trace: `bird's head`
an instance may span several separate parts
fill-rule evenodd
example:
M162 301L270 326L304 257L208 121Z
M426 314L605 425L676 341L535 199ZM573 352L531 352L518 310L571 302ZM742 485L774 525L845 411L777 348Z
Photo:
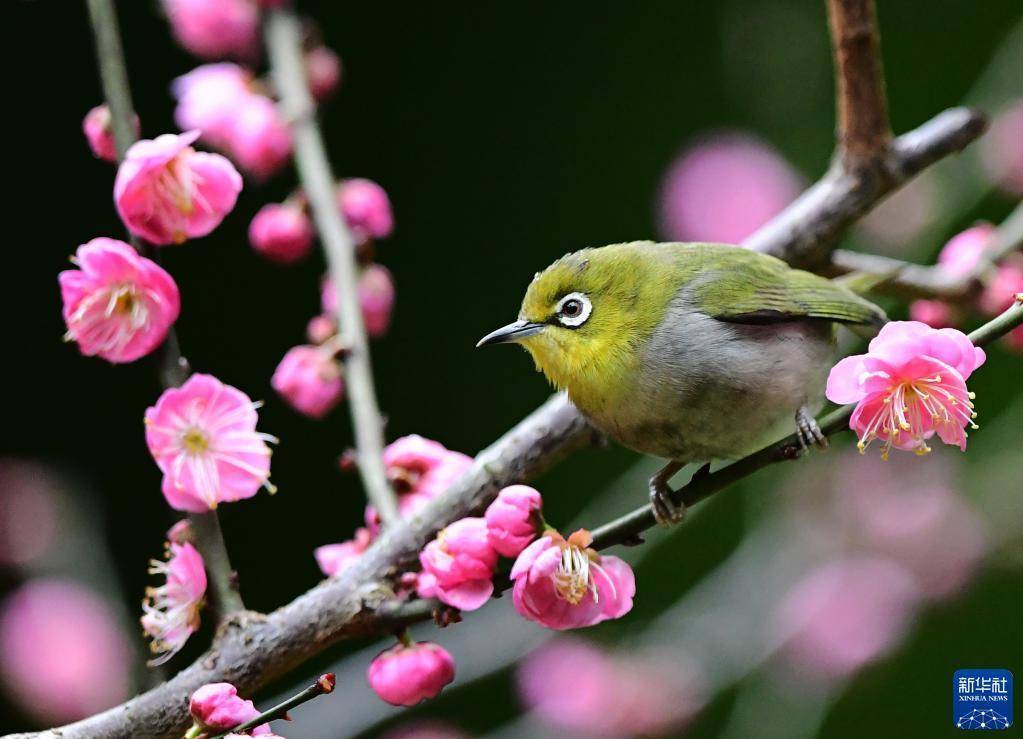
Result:
M658 268L657 261L638 243L580 251L566 255L535 276L525 294L517 320L485 336L477 346L510 342L521 344L532 356L537 366L555 386L573 393L585 387L589 391L601 393L605 384L627 381L639 360L639 351L663 317L667 305L675 291L667 274Z

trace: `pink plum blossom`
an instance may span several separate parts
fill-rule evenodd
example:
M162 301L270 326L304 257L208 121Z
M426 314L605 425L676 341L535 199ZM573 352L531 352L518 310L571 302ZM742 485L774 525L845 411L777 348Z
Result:
M205 684L192 693L189 702L189 712L196 726L208 733L215 733L234 728L259 716L260 712L251 701L238 696L236 687L228 682ZM268 723L251 729L250 736L271 736Z
M174 112L176 124L183 130L200 130L200 139L220 149L229 150L237 112L251 94L252 72L234 63L223 62L203 65L175 79L172 84L172 91L178 102Z
M358 241L387 238L391 233L394 226L390 201L385 190L374 181L363 178L355 178L342 181L338 188L338 203L343 216Z
M435 697L445 686L453 681L455 673L454 660L448 652L437 644L428 642L402 643L382 652L373 659L367 671L367 678L370 685L380 698L393 705L412 706L426 699Z
M219 503L235 501L251 497L263 486L274 493L275 487L269 483L270 450L266 443L276 438L256 431L258 405L242 392L210 375L194 374L179 388L168 388L145 414L146 440L150 451L164 476L162 490L169 505L177 510L200 512L215 509Z
M667 171L661 186L658 204L659 230L666 238L683 241L703 241L738 244L790 203L802 189L802 179L779 154L757 138L744 133L723 133L710 136L683 151Z
M383 457L389 480L397 493L399 513L404 519L414 515L431 500L444 491L472 465L473 459L464 454L446 449L441 443L417 435L409 435L396 440L384 448ZM367 506L365 517L367 527L374 535L379 531L380 521L377 513L372 506Z
M944 443L956 445L965 450L967 424L975 428L972 395L967 389L965 380L985 361L985 351L974 346L966 335L955 329L936 329L915 321L887 323L870 343L867 354L848 357L842 360L832 369L828 379L826 394L829 399L838 404L858 403L850 420L850 427L857 433L861 452L875 439L882 439L882 456L886 459L892 447L923 454L931 450L925 442L936 434Z
M190 146L199 136L198 130L179 134L164 134L153 140L142 140L131 146L118 170L114 190L115 203L122 219L131 232L157 245L175 244L206 235L215 229L232 209L242 188L242 179L231 163L220 155L196 151Z
M355 533L353 539L341 543L324 545L314 549L314 556L322 572L329 577L337 577L361 555L369 546L372 540L372 536L368 529L360 527Z
M259 23L260 19L258 6L250 0L163 0L163 6L169 20L174 37L186 49L197 56L208 59L229 58L251 59L257 56L260 42Z
M292 151L292 140L291 131L274 101L262 95L252 94L242 100L232 123L227 151L241 169L258 179L265 179L279 170L290 158Z
M92 590L69 580L40 578L29 581L10 592L0 606L0 675L8 696L37 720L48 724L69 722L111 707L131 695L133 652L125 632L108 603Z
M1014 101L1003 111L994 117L989 133L980 141L982 162L990 179L1009 194L1023 197L1023 97Z
M533 488L523 485L513 485L500 491L497 497L486 510L485 515L489 543L500 555L513 558L518 556L525 547L536 538L542 520L540 514L542 499L539 492Z
M292 407L304 414L314 418L321 418L334 408L341 399L344 386L341 366L329 349L310 345L300 345L289 350L279 364L271 379L271 385Z
M773 627L784 658L809 679L829 679L845 677L889 652L906 633L919 596L912 578L903 568L885 558L857 556L824 564L809 573L784 595L774 614Z
M607 652L579 639L561 637L539 647L523 660L517 672L517 684L523 703L544 723L554 728L571 732L572 736L620 737L633 736L677 736L706 703L706 689L700 672L692 662L677 654L664 658L641 652L616 654Z
M250 224L248 233L250 243L255 251L270 260L281 263L291 263L301 260L309 254L313 239L313 227L309 218L301 208L294 204L265 204L257 213Z
M510 575L514 583L513 602L516 609L522 616L549 628L561 630L587 627L606 620L619 618L631 610L635 593L635 578L629 565L615 556L601 556L589 546L592 539L586 530L578 530L566 540L553 530L549 531L525 548L516 560Z
M321 102L329 98L336 89L341 80L342 70L341 60L334 51L325 46L318 46L307 53L305 59L306 71L310 92L317 101Z
M934 328L950 328L956 325L955 315L952 307L945 301L929 299L914 300L909 307L909 315L912 320L926 324Z
M169 543L167 561L151 560L149 573L166 577L165 583L157 587L147 588L141 621L144 632L151 637L151 649L156 656L151 664L160 664L167 661L182 648L187 640L199 627L200 616L207 585L207 580L202 557L190 543Z
M66 340L76 342L83 355L99 356L113 363L131 362L151 352L163 342L180 309L179 291L172 277L156 263L139 255L130 245L118 240L100 237L78 247L72 261L78 269L62 271L58 276L63 302L63 315L67 327Z
M948 274L955 277L964 277L971 274L977 267L996 230L994 226L988 223L980 223L961 232L952 238L942 247L936 263Z
M117 162L116 144L113 131L111 115L109 108L105 103L91 109L83 120L83 131L90 149L95 157L110 162ZM137 114L133 119L133 126L136 137L141 129Z
M493 592L492 576L497 562L497 553L489 542L486 519L475 517L468 517L453 522L438 533L435 539L428 543L419 556L423 570L418 579L417 592L420 597L427 598L434 597L446 604L464 611L476 610L486 603Z
M370 337L379 338L385 334L389 327L395 299L395 288L392 275L386 267L378 264L370 264L361 271L358 283L358 296L365 326ZM337 295L331 280L326 279L323 284L321 296L322 308L326 314L336 315L338 307Z

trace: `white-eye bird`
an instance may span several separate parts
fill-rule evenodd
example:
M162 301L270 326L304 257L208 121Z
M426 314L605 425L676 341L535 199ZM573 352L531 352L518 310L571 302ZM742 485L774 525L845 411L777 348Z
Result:
M535 276L523 299L518 320L485 336L477 346L511 341L522 345L554 386L562 390L597 429L631 449L670 460L650 481L649 490L655 516L664 526L681 520L684 511L671 500L670 478L687 463L736 458L795 431L803 446L828 444L812 416L823 404L823 388L834 357L835 323L881 325L887 320L882 310L840 284L805 271L793 269L777 258L734 246L716 244L632 242L582 250L563 257Z

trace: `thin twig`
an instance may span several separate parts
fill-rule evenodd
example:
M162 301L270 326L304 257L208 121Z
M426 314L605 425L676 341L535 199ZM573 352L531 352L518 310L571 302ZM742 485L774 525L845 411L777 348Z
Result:
M871 162L884 150L891 138L880 53L880 44L874 0L828 0L829 23L835 60L837 132L839 154L845 167L851 171Z
M118 158L123 161L126 151L136 142L134 123L135 115L116 13L113 0L86 0L94 36L98 68L105 99L110 111ZM213 599L221 617L244 608L216 513L212 512L207 514L189 514L195 533L195 544L202 555L213 586ZM179 387L190 375L189 362L182 356L175 328L170 326L165 342L157 350L155 355L158 377L163 388ZM159 262L158 249L130 233L131 244L146 257Z
M225 732L210 738L213 739L222 739L230 734L240 734L277 719L286 718L289 711L298 706L321 695L328 694L334 691L336 680L334 673L324 673L315 682L297 694L275 706L261 713L256 717Z
M293 121L296 166L326 254L332 284L336 294L338 309L337 319L346 348L346 373L350 412L355 435L359 470L368 497L385 524L394 523L398 514L396 497L388 481L382 459L383 445L383 424L376 397L367 336L358 297L358 269L354 241L338 210L335 179L331 170L321 132L313 114L315 107L309 91L304 69L301 24L291 8L278 8L269 12L265 24L265 35L274 83L282 98L282 106Z
M838 273L859 272L882 275L896 272L895 278L878 287L878 292L902 297L942 299L947 301L958 302L975 296L982 286L985 275L1010 254L1023 248L1023 204L1019 204L1002 223L995 232L981 259L973 270L962 276L951 275L939 265L923 266L884 256L839 249L832 254L832 263Z

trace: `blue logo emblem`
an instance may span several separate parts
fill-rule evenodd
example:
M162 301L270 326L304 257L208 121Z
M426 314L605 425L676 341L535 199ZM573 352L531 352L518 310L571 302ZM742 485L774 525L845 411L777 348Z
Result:
M1013 724L1013 676L1010 671L1002 669L963 669L955 672L953 679L953 720L957 728L965 730L1005 730Z

